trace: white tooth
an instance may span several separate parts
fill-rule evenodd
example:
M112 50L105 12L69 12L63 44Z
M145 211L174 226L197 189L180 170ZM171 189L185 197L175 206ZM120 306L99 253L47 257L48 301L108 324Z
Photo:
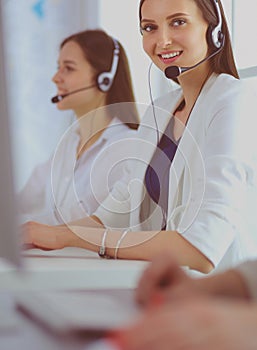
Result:
M170 54L166 54L162 55L162 59L163 58L167 59L172 58L179 55L179 52L177 52Z

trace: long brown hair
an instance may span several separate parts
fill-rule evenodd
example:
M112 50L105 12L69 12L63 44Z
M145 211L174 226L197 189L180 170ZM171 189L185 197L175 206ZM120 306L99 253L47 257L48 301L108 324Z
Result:
M139 124L139 118L135 102L135 98L132 84L132 80L128 60L124 49L120 42L116 39L119 45L119 60L116 74L111 87L106 96L106 104L109 105L116 104L117 117L132 129L137 129ZM60 45L60 49L68 42L72 41L77 43L80 47L84 54L85 59L86 59L95 71L95 79L97 82L97 76L101 73L110 71L113 59L114 45L113 39L104 31L100 29L94 30L87 30L76 33L64 39Z
M212 71L217 74L226 73L231 75L239 79L239 75L237 70L233 53L231 41L228 26L223 7L220 0L218 0L219 5L221 14L222 22L222 32L225 38L224 41L224 45L222 50L210 60L211 64ZM214 5L214 0L194 0L199 9L200 9L205 20L210 26L215 27L218 23L218 17L216 12L216 8ZM145 0L141 0L139 6L139 18L141 23L142 16L141 12L142 6ZM210 45L207 39L208 44Z

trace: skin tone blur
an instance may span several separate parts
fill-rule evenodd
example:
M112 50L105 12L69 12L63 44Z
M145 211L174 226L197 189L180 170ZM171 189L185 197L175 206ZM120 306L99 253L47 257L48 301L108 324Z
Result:
M115 345L115 349L130 350L201 350L255 350L257 342L256 328L257 322L257 306L255 302L253 305L247 303L231 301L226 301L223 299L203 299L196 298L194 299L181 300L174 304L167 305L152 309L145 313L144 317L131 328L119 333L112 337L112 341Z
M124 330L114 332L109 339L120 349L139 350L164 349L185 350L239 350L243 349L250 350L256 349L257 341L256 327L257 323L257 304L250 300L247 287L241 275L235 270L229 270L225 272L204 278L191 278L181 268L170 254L163 254L156 257L151 264L145 271L140 279L136 293L136 300L144 309L143 316L132 326Z

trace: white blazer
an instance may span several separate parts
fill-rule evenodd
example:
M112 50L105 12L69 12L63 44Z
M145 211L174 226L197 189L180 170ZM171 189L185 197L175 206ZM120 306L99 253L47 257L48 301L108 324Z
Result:
M243 242L243 221L240 215L248 187L253 185L254 180L253 161L254 156L253 137L251 130L249 107L253 105L254 101L242 82L226 74L217 75L213 74L205 84L198 98L192 111L171 166L169 177L169 189L167 223L167 230L176 230L186 239L210 259L215 266L228 267L235 264L247 255ZM126 178L116 184L114 190L106 199L94 214L99 217L105 225L114 228L129 228L134 231L151 230L158 230L161 226L161 208L155 205L146 194L144 183L145 172L155 151L157 142L163 133L178 102L182 96L182 92L180 88L154 102L154 110L151 105L145 115L140 126L137 139L131 142L130 151L134 160ZM158 127L159 137L157 137L156 123Z

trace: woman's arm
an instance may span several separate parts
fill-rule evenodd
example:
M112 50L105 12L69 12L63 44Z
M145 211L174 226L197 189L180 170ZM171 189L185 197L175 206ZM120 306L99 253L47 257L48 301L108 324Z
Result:
M201 272L208 273L213 269L213 264L198 250L175 231L154 231L128 232L120 243L118 252L116 248L123 232L119 230L112 230L107 232L106 240L105 244L106 248L106 254L112 257L116 255L118 259L139 260L151 260L156 254L169 251L173 255L180 265L184 265ZM74 223L69 225L53 226L44 225L33 222L29 222L23 225L22 229L24 237L24 243L28 244L32 244L38 247L48 249L60 249L68 246L79 247L98 252L101 245L103 236L105 229L100 227L100 221L96 222L91 217L84 220L91 222L91 227L86 227ZM96 227L92 227L93 223Z

